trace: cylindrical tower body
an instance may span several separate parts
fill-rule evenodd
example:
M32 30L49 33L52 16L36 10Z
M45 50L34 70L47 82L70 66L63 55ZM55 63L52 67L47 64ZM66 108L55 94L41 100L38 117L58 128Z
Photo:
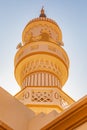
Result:
M32 20L26 25L22 34L22 40L23 44L21 48L17 51L14 62L15 67L14 74L15 72L15 77L22 90L21 92L16 95L17 98L27 106L33 110L37 113L41 112L49 112L53 109L57 109L55 110L60 111L65 107L73 102L73 100L68 97L61 89L67 80L68 77L69 61L67 54L61 46L63 45L62 38L62 34L60 29L56 22L51 19L47 18L45 14L43 8L41 11L40 17ZM63 106L65 102L66 106ZM67 100L67 101L64 100L68 99Z

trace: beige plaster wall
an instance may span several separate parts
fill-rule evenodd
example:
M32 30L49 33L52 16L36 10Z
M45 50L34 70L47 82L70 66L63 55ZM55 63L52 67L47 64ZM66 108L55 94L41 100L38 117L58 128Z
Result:
M28 128L28 124L31 119L35 116L34 113L35 112L33 112L25 107L25 106L12 96L0 87L0 120L5 123L9 126L15 130L27 130Z
M73 130L87 130L87 122L81 125L75 129Z
M52 121L56 118L57 118L58 114L54 109L53 111L48 114L41 113L37 115L34 119L29 122L29 126L28 130L41 130L41 128L42 128L46 125Z

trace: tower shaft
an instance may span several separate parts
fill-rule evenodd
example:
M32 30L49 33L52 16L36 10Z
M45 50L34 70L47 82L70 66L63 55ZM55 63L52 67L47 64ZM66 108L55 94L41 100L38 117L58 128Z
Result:
M68 76L69 63L69 59L66 53L62 47L61 46L63 45L62 38L62 34L60 29L56 22L46 17L46 16L43 9L41 11L40 17L32 20L27 24L22 34L22 38L23 44L16 54L15 59L15 69L14 74L15 72L15 77L22 90L16 95L16 99L17 98L28 107L30 108L37 113L42 112L48 113L54 109L60 112L70 105L73 101L72 99L61 90L63 86L67 80Z

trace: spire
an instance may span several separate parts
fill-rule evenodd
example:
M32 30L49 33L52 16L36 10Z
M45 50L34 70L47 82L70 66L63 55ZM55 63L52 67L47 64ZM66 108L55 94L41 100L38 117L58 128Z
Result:
M44 12L44 7L42 6L41 12L39 17L46 17L45 13Z

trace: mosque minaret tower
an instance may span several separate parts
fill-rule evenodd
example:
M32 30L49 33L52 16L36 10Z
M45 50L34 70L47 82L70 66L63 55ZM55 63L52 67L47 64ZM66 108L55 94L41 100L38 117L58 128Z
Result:
M58 25L55 21L47 17L44 11L44 8L42 8L39 17L37 18L32 19L25 27L22 34L22 42L21 44L17 46L18 50L15 56L14 63L14 72L17 82L21 88L21 91L15 95L16 98L25 105L29 108L31 109L37 114L41 112L48 113L52 111L52 110L56 110L58 113L62 111L69 106L74 102L66 93L62 91L62 88L66 82L68 78L69 70L69 59L67 54L63 48L62 34L61 30Z
M39 17L32 19L25 27L22 34L22 42L17 45L17 51L14 60L14 73L16 80L19 85L21 89L14 97L1 87L0 88L0 130L87 130L87 96L85 96L79 100L75 101L65 93L62 89L66 82L68 78L69 74L69 60L68 56L66 52L63 48L64 45L62 39L62 34L61 30L58 25L55 21L47 17L45 13L44 8L42 8Z

